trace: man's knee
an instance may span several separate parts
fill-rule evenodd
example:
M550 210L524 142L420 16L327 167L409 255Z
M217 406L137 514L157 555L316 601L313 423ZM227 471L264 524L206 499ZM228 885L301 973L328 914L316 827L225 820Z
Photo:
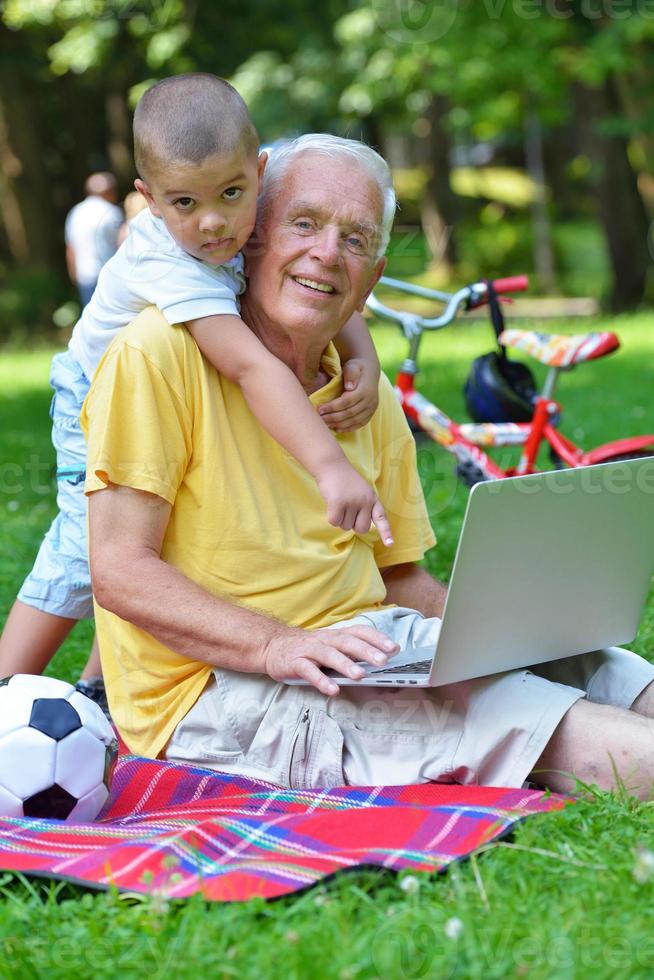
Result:
M568 792L575 789L578 783L598 786L603 789L614 789L621 785L634 795L651 799L654 782L654 733L650 719L633 711L595 703L580 698L566 713L557 727L533 770L532 777L534 781L557 791Z
M650 718L654 718L654 681L647 686L635 700L631 706L631 710L639 714L646 716Z

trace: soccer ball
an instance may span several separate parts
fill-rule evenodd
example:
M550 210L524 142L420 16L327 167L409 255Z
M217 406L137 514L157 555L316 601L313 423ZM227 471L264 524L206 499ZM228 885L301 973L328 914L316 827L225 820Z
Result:
M99 706L66 682L43 676L17 674L0 681L0 815L10 817L33 817L85 822L95 819L108 797L110 781L117 757L118 745L114 731Z

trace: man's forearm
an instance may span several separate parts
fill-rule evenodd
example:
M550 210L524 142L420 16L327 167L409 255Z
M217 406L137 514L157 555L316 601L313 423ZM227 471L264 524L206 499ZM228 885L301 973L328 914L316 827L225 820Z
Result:
M386 601L417 610L427 617L442 617L443 610L448 589L441 583L435 579L423 568L416 564L408 563L395 566L387 571L382 573L387 590Z
M89 547L91 570L95 598L102 607L149 633L167 647L191 658L217 666L249 672L265 671L265 651L273 638L302 632L208 592L160 557L160 552L170 513L170 505L160 497L111 484L107 489L92 494L89 500Z
M145 631L167 647L191 659L232 670L267 674L276 681L300 677L326 695L338 694L338 686L321 671L328 667L356 680L363 674L359 661L383 665L396 646L383 634L367 626L311 631L293 627L205 590L160 557L172 506L157 495L110 483L105 489L91 493L89 501L89 552L94 594L100 606Z
M155 554L138 558L109 560L112 573L94 574L96 599L104 608L149 633L167 647L187 657L219 667L247 672L264 672L264 653L271 640L282 635L301 632L271 618L208 592Z

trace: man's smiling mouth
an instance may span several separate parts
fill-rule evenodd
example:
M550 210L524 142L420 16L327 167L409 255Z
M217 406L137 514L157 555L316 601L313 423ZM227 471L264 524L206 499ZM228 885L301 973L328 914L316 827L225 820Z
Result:
M297 276L293 278L299 284L320 292L332 294L336 292L335 288L331 284L324 283L308 278Z

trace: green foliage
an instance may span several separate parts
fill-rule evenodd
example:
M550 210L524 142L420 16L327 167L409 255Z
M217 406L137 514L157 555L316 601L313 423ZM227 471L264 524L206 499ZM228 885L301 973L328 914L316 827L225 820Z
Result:
M9 341L24 341L28 335L37 333L45 337L56 333L53 317L57 308L64 302L69 301L74 294L73 288L54 271L32 269L23 270L3 268L0 264L0 346Z
M189 24L185 22L185 9L182 0L155 0L149 3L134 3L129 0L7 0L4 10L4 22L13 30L42 30L59 38L46 49L51 69L55 75L78 74L105 69L117 55L119 45L126 35L138 42L146 63L154 70L174 63L190 36Z
M6 94L0 71L0 117L5 97L22 99L23 116L35 114L42 143L29 150L41 167L23 178L25 195L45 186L52 201L50 225L59 228L91 168L120 167L121 192L128 190L130 178L129 112L115 108L119 102L132 108L143 91L157 79L177 71L210 70L232 78L247 100L265 143L297 132L326 130L366 139L380 148L401 137L413 171L429 178L429 160L425 160L435 98L443 99L445 131L462 158L481 143L491 146L502 168L515 173L524 163L525 118L538 117L545 138L545 171L552 185L547 204L551 221L598 218L598 202L594 187L603 163L580 145L581 120L574 93L579 85L597 89L609 78L615 87L615 105L606 107L595 125L598 134L628 137L630 162L637 174L652 170L654 17L649 3L629 4L616 0L546 3L518 0L336 0L310 5L297 0L257 0L244 6L240 0L52 0L6 0L0 7ZM466 180L458 166L452 182L462 226L455 229L464 264L459 271L464 276L478 256L477 274L528 259L532 234L510 199L469 166ZM419 222L421 199L415 195L405 197L401 223ZM641 193L654 203L651 179L640 181ZM36 221L28 211L25 225L34 237ZM50 264L56 265L56 243L50 249ZM559 232L554 228L555 249L560 253ZM53 295L50 307L57 307L62 297ZM557 285L581 280L561 277ZM478 221L480 234L468 235ZM493 213L502 217L493 230Z
M533 266L533 229L527 217L492 203L483 208L478 215L467 219L459 225L460 261L455 278L441 276L438 281L445 289L480 276L500 276L531 271ZM602 302L610 287L609 263L604 240L597 226L589 221L559 221L553 229L553 242L560 290L564 295L592 297ZM389 244L387 274L393 277L414 279L428 286L434 284L439 272L431 267L431 258L424 235L420 232L417 213L402 201L402 210ZM537 295L539 290L536 278L531 276L531 295Z

